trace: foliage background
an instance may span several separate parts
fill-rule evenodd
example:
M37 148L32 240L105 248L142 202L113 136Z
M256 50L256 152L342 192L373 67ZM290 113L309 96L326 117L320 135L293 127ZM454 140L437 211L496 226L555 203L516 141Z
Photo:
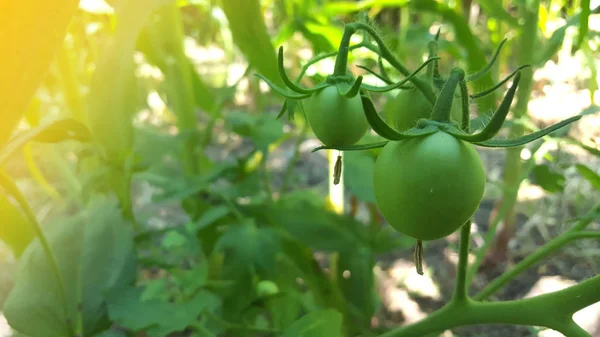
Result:
M504 37L509 38L491 78L473 84L476 91L491 86L525 59L535 67L522 118L515 112L504 134L509 137L520 132L516 126L540 127L577 114L586 114L569 132L517 151L480 150L488 175L485 200L475 217L474 250L492 244L472 287L477 290L565 229L597 204L600 187L598 149L598 55L600 19L594 12L582 22L581 7L597 8L598 2L545 0L536 5L537 26L530 32L522 24L531 1L334 1L302 0L270 1L81 1L70 23L63 44L46 58L53 59L46 77L38 66L30 71L44 79L26 110L5 100L2 112L23 110L25 115L5 115L19 122L17 134L67 117L86 126L91 132L66 142L58 131L28 143L5 160L5 171L22 191L45 232L63 237L65 252L57 251L60 266L75 263L74 256L90 254L76 242L99 242L98 250L123 252L110 262L134 273L108 294L107 317L129 332L143 331L149 335L227 333L232 336L269 334L276 330L297 337L302 315L310 313L324 321L322 336L339 320L345 334L375 335L397 325L415 322L443 304L451 294L458 239L456 235L425 245L426 276L419 277L412 268L413 241L392 231L376 210L370 177L376 153L345 153L343 185L330 186L331 154L309 152L318 145L299 110L294 120L274 119L284 101L253 75L257 71L278 82L275 48L284 45L287 71L293 78L312 56L337 50L344 23L369 16L401 60L412 70L423 61L428 41L441 29L440 57L443 72L458 64L473 72L481 67ZM525 272L495 295L495 299L513 299L546 292L598 274L598 240L581 240ZM1 195L0 300L11 292L29 294L30 288L13 288L17 261L34 236L27 213L10 196ZM490 336L546 334L535 329L493 326L455 329L445 335ZM376 69L378 60L372 52L357 49L350 60L354 73L364 73L356 64ZM310 68L302 84L312 85L332 71L333 57ZM599 336L600 307L595 306L578 316L586 330ZM261 280L274 280L283 295L265 299L257 296L256 284ZM510 187L518 188L514 210L493 221ZM6 81L0 89L8 99L30 89ZM497 102L492 99L472 108L482 121ZM73 276L67 290L94 283ZM520 48L528 35L536 37L535 49ZM105 222L113 235L94 240ZM128 267L118 256L134 257L138 267ZM598 213L591 212L590 230L598 230ZM130 237L136 250L118 242L117 237ZM382 110L392 95L383 95L376 100ZM85 333L99 326L82 319ZM19 67L3 61L7 75ZM0 135L9 139L9 118ZM375 77L365 74L369 83L381 84ZM59 287L50 281L37 287ZM120 279L100 273L99 279ZM62 141L47 143L53 135ZM24 33L12 35L28 41ZM0 40L10 46L18 42ZM101 293L92 287L89 294Z

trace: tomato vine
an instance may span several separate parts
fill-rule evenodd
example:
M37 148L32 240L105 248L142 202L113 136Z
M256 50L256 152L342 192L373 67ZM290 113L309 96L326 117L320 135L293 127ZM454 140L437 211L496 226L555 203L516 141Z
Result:
M429 59L412 73L398 61L375 30L364 22L355 22L347 25L337 53L318 56L303 67L299 78L303 76L308 66L327 57L336 56L334 71L324 82L312 88L302 88L288 80L283 68L282 49L279 54L280 74L287 88L280 88L259 74L272 88L286 98L286 105L292 100L309 100L307 117L316 135L324 145L312 150L335 149L341 151L356 151L383 148L376 161L373 179L377 205L390 226L402 233L418 240L415 258L419 272L422 258L422 241L440 239L460 229L459 261L453 297L445 306L421 321L386 333L379 337L422 336L454 327L476 324L510 324L544 326L558 331L570 337L590 336L571 319L575 312L600 300L600 276L596 276L577 285L557 292L522 300L485 303L484 299L531 264L567 243L578 238L600 237L599 233L583 231L587 223L580 223L573 230L550 242L538 252L492 283L478 295L471 297L468 290L473 275L468 263L470 247L471 218L480 204L485 184L485 169L474 147L510 148L532 142L582 118L575 116L528 135L510 139L495 139L504 124L521 79L521 70L529 66L522 65L492 87L478 93L469 93L468 83L482 78L489 72L506 40L501 43L488 63L477 72L469 76L459 67L453 68L446 79L439 74L437 51L439 32L429 46ZM391 126L378 113L370 95L393 90L398 88L418 91L417 98L404 97L403 106L393 113L406 117L409 123ZM361 75L355 78L348 72L348 52L357 48L365 48L377 54L382 74L360 66L386 83L385 88L363 84ZM492 118L481 130L472 131L470 127L470 105L472 101L489 95L513 80ZM364 134L362 127L357 127L358 112L363 112L365 124L386 141L375 143L360 143L358 134ZM405 77L402 81L395 83L383 72L382 59ZM432 106L424 113L407 110L422 98ZM361 30L368 36L359 44L350 46L350 36ZM318 97L323 92L327 93L326 100ZM352 100L352 106L344 106L346 100ZM417 76L427 66L427 74ZM374 40L376 45L371 44L368 38Z

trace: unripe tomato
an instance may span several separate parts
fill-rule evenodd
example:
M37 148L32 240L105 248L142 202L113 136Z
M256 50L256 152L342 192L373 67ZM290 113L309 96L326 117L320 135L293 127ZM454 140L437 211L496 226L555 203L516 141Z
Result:
M257 296L261 298L271 296L277 294L279 291L277 284L272 281L268 280L261 280L257 285Z
M374 190L377 204L382 214L391 226L400 232L420 240L435 240L446 236L454 232L473 216L483 197L486 178L483 164L473 145L460 140L442 131L426 136L402 141L390 142L383 148L376 162L374 170Z
M422 118L429 118L433 109L433 104L429 102L419 89L415 88L404 89L399 92L396 97L388 101L384 108L384 112L387 119L398 131L405 131L415 126L418 120ZM451 113L451 120L460 123L462 116L462 110L461 95L457 91L453 101Z
M368 124L364 112L361 99L359 95L349 98L343 96L339 94L336 86L332 85L315 92L308 100L305 112L310 125L317 138L326 146L347 146L352 145L359 141L365 134L368 128Z

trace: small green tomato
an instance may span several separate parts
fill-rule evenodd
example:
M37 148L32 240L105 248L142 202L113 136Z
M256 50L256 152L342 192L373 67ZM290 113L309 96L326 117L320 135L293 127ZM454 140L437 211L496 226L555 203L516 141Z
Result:
M359 141L365 134L369 126L365 116L360 95L349 98L340 95L336 86L332 85L315 92L309 99L305 110L307 118L312 129L317 138L326 146L347 146L352 145Z
M433 104L429 102L419 89L415 88L404 89L399 92L397 96L387 102L384 108L385 115L390 123L399 131L405 131L415 126L418 120L424 118L429 118L433 109ZM461 95L457 91L453 101L450 120L460 123L462 116L462 108Z
M483 164L473 145L460 140L449 134L440 131L427 136L400 141L389 142L382 150L376 162L374 172L374 188L377 204L382 214L391 226L400 232L420 240L435 240L446 236L454 232L470 219L478 208L483 196L486 178Z

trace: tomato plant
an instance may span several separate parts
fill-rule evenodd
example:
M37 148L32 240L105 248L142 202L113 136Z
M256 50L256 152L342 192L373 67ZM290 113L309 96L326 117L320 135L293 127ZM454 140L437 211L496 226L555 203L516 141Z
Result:
M433 240L447 236L463 225L476 211L483 197L485 182L485 173L482 161L472 145L442 131L424 137L388 143L381 152L375 164L374 179L375 196L380 210L392 227L405 234L421 240Z

